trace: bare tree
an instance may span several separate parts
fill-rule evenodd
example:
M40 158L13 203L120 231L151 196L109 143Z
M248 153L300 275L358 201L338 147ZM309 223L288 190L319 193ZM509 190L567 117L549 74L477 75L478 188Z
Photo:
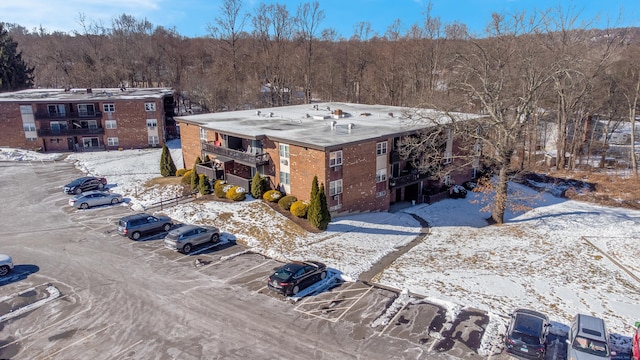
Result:
M312 95L312 88L314 84L313 79L314 70L313 67L314 56L313 47L320 24L325 18L324 12L320 8L318 0L311 3L304 3L300 5L297 10L296 19L298 34L303 40L305 44L305 56L306 54L304 84L305 102L310 104Z

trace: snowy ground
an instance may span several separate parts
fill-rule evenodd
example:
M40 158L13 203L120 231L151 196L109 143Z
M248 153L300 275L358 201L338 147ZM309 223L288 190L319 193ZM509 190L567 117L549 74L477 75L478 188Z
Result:
M215 225L221 229L224 238L238 241L256 251L279 260L312 259L323 261L345 280L354 280L384 256L414 239L422 229L409 213L419 215L430 224L430 234L424 241L402 256L376 277L374 281L403 290L399 303L410 301L406 291L424 295L431 301L444 305L453 312L464 307L478 308L491 313L491 323L483 341L487 354L492 345L500 344L508 313L517 308L531 308L548 314L554 324L554 331L563 332L574 313L586 313L604 318L613 334L621 335L618 346L624 350L634 322L640 320L640 265L637 261L640 247L640 212L619 208L611 208L557 198L547 193L539 194L516 184L512 186L528 203L532 210L507 214L507 223L501 226L487 226L479 195L471 192L466 199L441 201L432 205L417 205L396 213L371 213L334 219L324 233L308 234L259 201L248 199L242 203L197 202L165 209L166 213L180 222ZM181 192L177 187L144 187L146 181L159 176L160 149L146 149L72 154L65 158L87 173L106 177L113 191L123 194L134 208L143 209L153 202L174 197ZM58 155L32 153L5 148L0 150L0 161L47 161L59 159ZM175 164L183 164L179 142L171 142L170 147Z

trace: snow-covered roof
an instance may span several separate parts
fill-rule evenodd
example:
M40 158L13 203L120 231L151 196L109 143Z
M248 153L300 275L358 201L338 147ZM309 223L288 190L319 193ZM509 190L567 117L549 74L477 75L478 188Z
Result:
M31 89L13 92L0 93L0 102L41 102L64 101L80 101L84 100L99 101L130 100L133 99L160 99L175 92L170 88L93 88L89 89L85 88L79 89L73 88L71 89Z
M384 105L370 105L334 102L321 103L237 111L181 116L174 118L179 122L193 124L222 133L247 138L260 139L264 137L274 140L325 150L332 147L412 133L429 125L425 122L413 120L408 114L415 113L417 109ZM424 115L439 116L437 111L425 109L419 109ZM469 114L456 114L465 117L477 116Z

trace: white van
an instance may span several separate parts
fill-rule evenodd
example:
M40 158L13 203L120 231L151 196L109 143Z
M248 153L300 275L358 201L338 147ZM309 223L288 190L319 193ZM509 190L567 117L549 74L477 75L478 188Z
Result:
M567 360L583 360L608 359L616 353L611 353L609 345L609 336L603 319L583 314L577 314L574 318L570 326L567 342Z

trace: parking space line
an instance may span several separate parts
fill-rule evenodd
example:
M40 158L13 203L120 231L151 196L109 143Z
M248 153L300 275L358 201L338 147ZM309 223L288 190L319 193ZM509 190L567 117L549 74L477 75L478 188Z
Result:
M255 293L259 293L264 290L268 288L268 286L263 286L263 287L255 291Z
M246 249L242 251L238 252L224 257L224 259L222 258L219 260L215 262L210 263L199 268L198 269L197 271L200 271L211 266L213 266L221 263L229 259L244 254L242 253L246 253Z
M53 358L54 356L67 349L88 339L89 338L94 336L97 334L106 330L112 326L116 324L115 323L111 323L113 324L108 325L103 328L84 337L64 347L53 353L49 354L47 354L45 358Z
M267 264L273 261L274 260L269 260L267 261L262 263L254 267L237 274L230 278L224 280L227 282L236 278L241 277L241 276Z
M327 300L309 301L304 303L304 305L311 304L320 304L330 302L328 303L336 301L336 299L330 299L332 300ZM357 297L340 298L337 300L345 301L350 300L359 299L358 295ZM363 291L365 290L363 289L362 289Z
M393 317L382 330L382 331L378 333L378 336L380 336L384 333L385 333L389 326L394 323L396 319L408 304L408 302L404 304L403 305L396 313Z
M119 358L119 356L123 354L139 344L143 342L143 339L142 339L137 342L133 344L119 352L113 355L113 358Z
M349 309L348 309L342 313L338 319L338 320L342 318L348 311L351 308L357 303L358 303L360 299L361 299L369 293L373 288L371 285L367 291L362 294L359 299L354 302L349 307Z

